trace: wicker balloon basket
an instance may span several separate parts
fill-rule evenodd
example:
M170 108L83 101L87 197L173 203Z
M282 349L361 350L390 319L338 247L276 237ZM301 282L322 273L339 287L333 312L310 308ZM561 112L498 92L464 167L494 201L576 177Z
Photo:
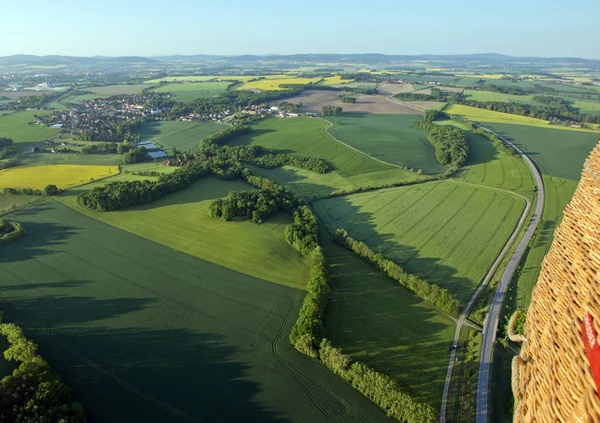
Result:
M551 248L543 262L542 269L532 297L526 320L524 336L517 339L523 342L521 353L513 361L512 387L515 398L514 422L600 422L600 397L594 378L598 372L593 372L594 361L586 347L584 339L593 339L600 330L600 143L592 152L585 164L581 181L572 200L566 208L562 222L556 231Z

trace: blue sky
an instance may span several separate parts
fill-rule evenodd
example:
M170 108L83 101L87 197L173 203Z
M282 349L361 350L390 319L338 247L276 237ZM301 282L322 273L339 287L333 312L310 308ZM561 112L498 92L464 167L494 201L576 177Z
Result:
M576 0L567 2L531 0L512 1L468 0L430 0L426 1L382 0L359 1L319 0L285 1L265 0L224 0L216 1L194 0L4 0L0 10L3 19L0 28L0 55L23 54L56 54L86 56L102 55L111 56L134 55L151 56L173 54L258 54L327 53L445 54L493 52L521 56L571 56L600 59L600 0Z

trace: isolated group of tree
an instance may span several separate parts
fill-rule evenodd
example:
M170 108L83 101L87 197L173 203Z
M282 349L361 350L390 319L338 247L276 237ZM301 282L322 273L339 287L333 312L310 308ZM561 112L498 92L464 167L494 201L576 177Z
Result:
M9 346L4 352L4 359L19 362L18 366L11 375L4 377L0 382L0 421L8 423L31 422L82 423L86 421L82 405L73 399L70 390L37 352L37 345L25 337L21 329L13 324L0 324L0 336L6 337Z
M4 244L19 238L24 235L26 231L22 225L18 222L11 221L7 221L0 218L0 244Z
M465 132L457 127L448 125L438 125L433 122L442 113L434 110L428 110L425 114L425 119L414 122L415 127L429 131L428 139L434 147L436 152L436 160L441 164L449 166L449 171L452 172L460 168L466 161L468 157L468 147Z
M339 106L322 106L322 115L325 116L336 116L342 114L343 110L343 108Z

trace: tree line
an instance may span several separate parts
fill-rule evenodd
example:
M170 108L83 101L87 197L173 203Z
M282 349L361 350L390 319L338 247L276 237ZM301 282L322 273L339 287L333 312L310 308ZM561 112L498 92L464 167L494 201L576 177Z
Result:
M19 151L14 145L12 138L0 137L0 159L4 159L11 155L15 154Z
M53 196L59 193L59 188L53 184L49 184L41 190L40 189L24 188L19 188L5 187L2 191L6 194L20 195L39 196Z
M83 406L72 398L71 391L38 353L36 344L25 337L21 329L13 324L2 323L0 327L0 335L6 337L9 346L4 352L5 359L20 362L18 366L11 375L4 377L0 382L0 422L50 422L73 423L86 423Z
M391 417L401 422L414 423L434 423L437 419L437 415L433 408L427 404L420 403L406 393L401 391L395 382L388 376L380 373L359 362L352 362L351 358L343 353L340 349L334 347L326 338L322 340L319 350L319 357L322 363L334 373L341 377L356 389L375 403Z
M288 165L312 171L318 173L327 173L333 170L333 166L322 158L301 156L285 153L277 153L272 149L260 146L228 146L223 144L235 137L252 132L252 127L243 125L233 127L208 136L201 141L199 149L200 153L208 156L215 156L221 159L226 160L230 159L252 164L260 167L269 169Z
M450 314L458 316L460 304L459 300L447 289L441 288L405 271L401 266L390 260L385 258L382 254L376 253L364 243L356 240L349 236L347 232L343 229L339 229L334 233L334 238L336 242L370 263L389 277L411 291L417 296L427 301Z
M102 186L94 188L88 192L80 193L77 198L77 203L82 207L101 212L113 211L133 206L145 204L155 201L170 193L178 191L189 186L194 182L210 174L225 180L237 178L245 168L239 162L231 161L223 161L212 158L199 162L193 162L181 168L170 174L162 174L157 181L146 180L142 181L118 181Z
M293 222L286 227L285 238L290 245L310 258L310 274L305 298L297 319L289 335L291 345L300 352L316 359L320 359L330 370L348 382L356 389L374 402L398 421L413 423L433 423L436 419L436 414L432 407L426 404L420 403L399 388L388 376L379 373L360 362L353 362L338 349L334 348L324 337L324 321L330 290L327 279L327 267L325 257L318 238L318 221L312 210L306 205L292 201L296 206L293 211ZM260 191L269 190L283 194L282 199L284 202L292 195L285 189L265 178L260 178ZM239 217L255 221L251 212L247 208L251 203L243 206ZM228 198L239 198L239 193L230 193ZM221 204L217 199L214 203ZM434 291L436 287L429 290Z
M466 161L468 157L468 145L464 131L454 126L436 125L433 121L437 115L438 111L426 111L424 120L415 121L413 125L417 128L429 131L428 140L434 147L436 152L436 160L441 164L450 166L448 172L451 173L459 169Z
M342 114L343 110L342 107L338 106L322 106L322 115L325 116L334 116Z
M530 117L550 121L554 123L559 123L563 121L569 121L596 124L600 123L600 115L584 114L571 110L567 104L563 103L548 105L535 105L510 102L484 101L467 100L460 103L469 106L499 112Z

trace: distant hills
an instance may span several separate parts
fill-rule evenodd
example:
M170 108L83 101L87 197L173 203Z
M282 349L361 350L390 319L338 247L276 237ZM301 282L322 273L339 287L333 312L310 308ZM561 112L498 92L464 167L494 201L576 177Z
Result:
M58 55L45 56L27 55L16 55L0 57L0 66L36 66L69 67L143 65L150 65L154 64L162 66L167 63L200 63L220 62L232 64L238 64L263 62L286 63L345 63L375 65L383 65L398 64L421 60L426 61L453 62L459 63L476 62L495 64L522 62L535 63L567 63L571 65L600 66L600 60L576 58L560 58L516 57L493 53L479 54L437 55L389 55L373 53L363 54L302 54L280 55L240 55L236 56L204 55L177 55L150 57L129 56L125 57L105 57L101 56L87 57L64 56Z

